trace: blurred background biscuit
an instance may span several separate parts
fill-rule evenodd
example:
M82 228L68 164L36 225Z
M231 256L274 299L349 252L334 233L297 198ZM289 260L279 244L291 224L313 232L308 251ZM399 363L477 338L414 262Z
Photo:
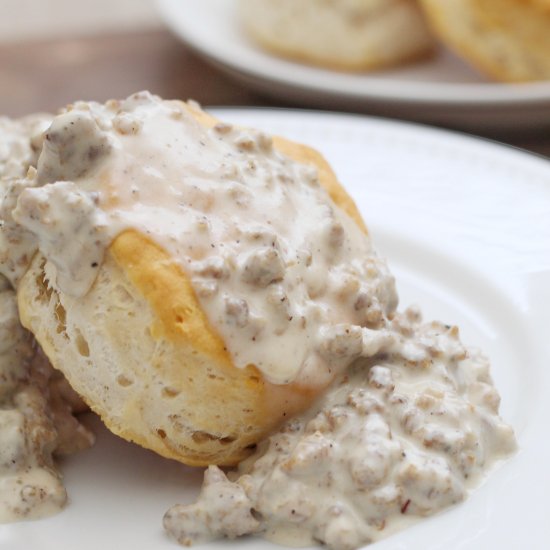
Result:
M433 40L417 3L411 0L240 0L240 18L249 35L263 47L280 55L309 63L340 69L353 70L372 69L394 65L427 55L432 50Z
M431 23L443 42L451 48L459 55L492 78L512 82L543 80L550 79L550 0L420 0Z

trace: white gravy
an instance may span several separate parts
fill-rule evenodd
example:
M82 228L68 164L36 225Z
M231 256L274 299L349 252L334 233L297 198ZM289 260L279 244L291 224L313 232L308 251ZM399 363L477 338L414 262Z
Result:
M477 351L466 350L459 341L457 328L437 323L421 324L419 311L410 308L403 314L398 314L385 330L386 342L377 355L357 360L310 411L290 421L260 446L255 454L227 477L217 466L211 466L206 472L203 487L196 503L189 505L175 505L165 515L164 524L169 534L181 544L188 545L222 537L232 538L254 533L285 545L300 546L320 542L335 550L351 550L385 537L421 518L433 514L464 499L470 490L477 486L494 463L510 455L516 446L513 430L498 417L499 397L491 381L488 360Z
M197 122L185 104L163 100L142 92L122 102L110 102L105 105L77 103L55 119L46 134L36 173L32 173L25 184L14 183L3 233L12 235L9 251L19 251L16 261L8 256L2 269L14 283L27 266L21 257L29 257L37 247L55 269L54 285L74 296L84 295L93 283L106 247L121 231L134 227L160 244L188 274L210 322L222 336L237 368L254 364L270 382L282 384L299 379L310 384L326 384L370 343L372 330L381 326L397 305L393 277L375 253L369 239L345 213L334 205L319 183L315 168L292 161L275 150L270 136L251 130L242 130L222 123L209 130Z
M258 451L228 478L217 466L208 468L201 494L195 505L176 505L165 514L164 525L170 535L183 545L214 539L256 533L285 544L321 542L335 550L350 550L384 537L412 521L463 500L493 464L515 450L514 432L498 416L499 397L490 379L488 362L480 353L465 349L458 339L458 329L438 323L422 324L417 309L395 314L397 303L393 277L374 251L369 238L330 200L313 167L299 164L276 151L270 136L220 123L210 130L197 122L192 112L198 108L140 93L120 102L74 104L55 119L47 131L37 168L9 180L1 209L0 270L15 285L37 249L45 255L54 285L72 296L83 296L92 285L107 247L122 230L136 229L162 246L188 275L213 327L222 335L236 367L255 364L269 381L280 384L298 380L311 384L326 384L338 374L330 390L306 413L294 419L258 446ZM15 451L23 445L22 411L9 409L1 434ZM52 481L61 502L61 486L51 468Z
M31 335L20 326L15 293L4 276L0 275L0 523L43 517L56 513L64 507L67 497L59 472L55 468L53 456L65 455L90 446L94 437L72 416L72 412L81 408L82 404L61 375L54 372L44 355L36 347ZM37 160L41 146L42 132L52 120L46 115L36 115L18 121L0 118L0 189L2 193L1 215L4 226L14 198L13 189L21 189L26 185L16 183ZM0 236L0 254L10 269L15 269L18 262L26 263L29 242L12 242L13 233L5 230Z

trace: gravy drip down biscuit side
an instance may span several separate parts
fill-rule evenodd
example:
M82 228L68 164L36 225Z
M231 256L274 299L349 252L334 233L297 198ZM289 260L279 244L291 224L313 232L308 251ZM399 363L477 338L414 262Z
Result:
M19 323L15 292L9 288L6 280L2 277L0 295L0 523L40 518L57 513L64 507L67 497L61 475L56 467L54 458L71 454L89 447L94 443L94 436L73 416L73 412L81 410L81 404L61 376L52 369L46 358L36 346L32 337Z
M38 518L51 515L61 510L66 503L67 495L53 457L63 456L89 447L94 441L93 435L73 417L73 412L81 412L83 405L61 374L53 370L29 333L20 325L15 292L5 277L0 275L0 523ZM49 115L34 115L20 120L0 119L0 181L2 224L6 221L4 217L5 206L11 203L10 189L18 188L15 178L23 177L29 168L36 163L41 146L42 132L51 122ZM5 266L9 272L21 257L22 246L10 249L12 233L1 234L0 250L4 260L8 254L12 258Z
M37 294L55 293L46 306L54 317L62 311L61 329L79 324L69 339L77 342L85 362L95 366L112 362L105 347L99 353L97 341L114 340L94 320L101 317L92 302L99 285L111 285L115 276L109 266L122 271L118 300L145 300L141 332L145 331L152 348L124 374L108 367L110 380L92 379L94 370L65 372L74 386L105 419L114 410L110 428L165 455L183 459L191 450L178 448L183 433L193 428L191 393L181 391L207 372L214 385L216 376L235 378L232 385L254 401L245 422L239 416L230 430L216 430L216 421L194 431L193 436L219 448L222 438L228 451L254 442L286 416L304 408L352 359L372 349L372 334L386 325L397 304L393 277L376 254L353 205L328 168L311 150L256 132L213 121L195 106L163 100L142 92L122 101L103 104L76 103L55 119L48 131L36 171L15 194L10 222L4 227L39 251L19 291L23 322L33 331L58 368L68 370L51 356L63 341L39 324ZM146 438L141 427L128 428L128 417L144 418L155 409L155 391L161 397L179 397L168 426L149 419ZM148 412L133 393L139 376L152 400ZM126 349L137 337L129 334L129 342L115 341L122 365L133 355ZM28 267L21 260L10 275L15 285ZM171 356L186 351L174 365L159 358L160 351ZM109 387L112 397L94 395L91 386ZM215 398L222 399L228 385L220 383ZM215 362L220 372L209 372L208 361ZM205 463L194 456L188 462ZM234 430L249 430L248 437ZM160 349L167 341L171 351ZM125 330L116 326L109 334ZM220 459L209 453L208 461Z
M63 507L67 497L59 475L54 468L52 454L55 447L56 432L47 411L47 400L38 387L30 383L30 365L33 354L31 336L19 325L15 294L2 278L0 296L0 500L0 523L49 515Z

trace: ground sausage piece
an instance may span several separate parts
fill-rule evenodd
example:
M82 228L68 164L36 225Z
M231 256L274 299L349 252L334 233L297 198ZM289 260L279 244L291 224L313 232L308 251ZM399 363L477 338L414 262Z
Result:
M251 502L241 487L228 481L224 473L216 466L211 466L206 470L203 487L201 491L202 499L197 504L189 506L175 505L164 515L164 526L172 536L181 544L186 546L196 543L206 542L215 538L222 537L235 538L242 535L255 532L259 527L259 523L252 514ZM208 506L204 508L203 501L207 502Z
M272 283L282 280L284 276L285 270L284 263L278 252L275 248L271 248L265 247L255 251L248 256L245 261L242 270L242 279L247 283L254 286L265 287Z

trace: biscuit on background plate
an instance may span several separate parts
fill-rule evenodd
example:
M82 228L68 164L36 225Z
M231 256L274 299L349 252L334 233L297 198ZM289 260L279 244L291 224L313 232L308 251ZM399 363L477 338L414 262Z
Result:
M364 70L381 68L396 65L428 55L433 49L434 41L416 0L239 0L240 15L244 28L255 41L273 53L304 62L342 70Z
M419 0L430 22L443 42L463 58L491 77L499 80L511 82L533 81L550 79L550 0Z

